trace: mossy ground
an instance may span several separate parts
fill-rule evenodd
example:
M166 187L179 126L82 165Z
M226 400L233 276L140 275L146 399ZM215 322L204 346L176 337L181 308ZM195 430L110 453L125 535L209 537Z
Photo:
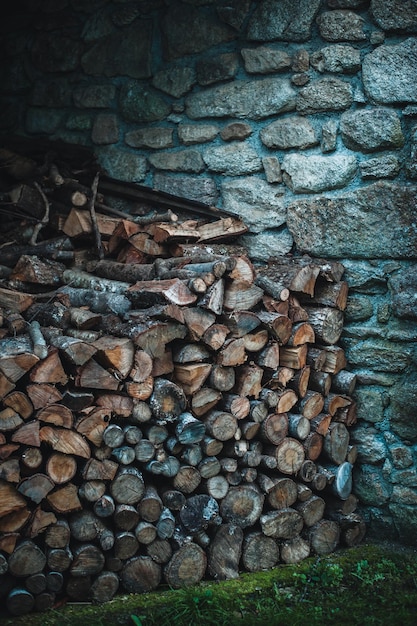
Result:
M374 626L415 626L417 622L417 548L379 544L364 544L356 548L339 550L325 557L311 557L295 565L281 565L269 571L241 575L239 579L220 582L204 582L194 587L179 590L159 589L155 592L139 595L119 595L112 601L102 605L69 603L45 612L10 618L6 615L0 615L0 625L5 626L125 626L224 626L299 626L303 625Z

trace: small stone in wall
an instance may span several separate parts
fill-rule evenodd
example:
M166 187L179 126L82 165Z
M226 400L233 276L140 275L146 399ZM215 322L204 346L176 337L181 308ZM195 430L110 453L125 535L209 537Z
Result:
M225 53L219 55L213 56L207 59L204 59L198 62L196 67L198 83L203 86L234 78L238 70L239 64L237 53Z
M153 179L153 188L157 190L205 203L211 206L216 206L218 201L218 191L214 180L210 178L202 178L193 176L183 175L179 176L160 172L156 172Z
M145 178L147 170L147 165L145 157L134 153L121 150L114 146L98 149L98 159L100 163L107 172L109 176L123 181L132 182L142 182Z
M400 444L396 444L391 446L389 450L391 455L393 464L395 468L402 469L406 468L413 465L413 453L411 447Z
M249 124L236 122L238 123L229 124L225 127L224 127L220 133L221 138L225 141L229 141L236 140L242 141L247 138L252 134L253 130Z
M203 159L209 170L233 176L257 172L262 169L262 163L258 153L253 147L248 144L238 142L220 146L214 146L206 149L203 154Z
M335 120L329 120L323 124L322 131L321 144L321 149L323 153L331 152L336 149L337 138L338 124Z
M147 127L145 128L138 129L127 132L125 136L125 143L132 147L138 148L161 149L165 149L174 146L173 137L173 129L162 127Z
M119 138L119 125L117 115L103 113L96 116L92 130L92 140L94 144L113 144L118 142Z
M412 0L371 0L371 13L377 25L381 28L387 31L393 31L417 32L417 4Z
M121 114L126 121L137 123L153 122L162 120L168 116L170 112L170 106L154 88L147 88L143 86L135 81L129 81L123 85L120 92L119 103Z
M310 59L309 54L306 49L299 49L294 52L292 60L292 69L294 72L301 73L309 71Z
M267 262L274 257L286 255L291 251L294 243L291 235L287 229L284 228L280 230L274 230L264 231L258 234L247 234L241 237L240 241L247 251L250 258L254 260Z
M380 103L417 103L417 83L416 78L417 56L417 38L409 38L400 43L392 45L381 45L372 52L364 57L362 65L362 78L366 94L370 99Z
M279 160L277 157L263 157L262 162L267 182L271 184L278 183L282 183L282 172Z
M399 173L401 166L399 159L393 155L386 155L379 157L369 159L360 163L359 165L361 176L364 180L368 180L386 178L395 178Z
M321 0L284 0L282 3L275 0L264 0L263 2L258 3L250 19L248 26L248 38L253 40L260 41L282 40L287 41L305 41L310 37L312 25L321 3Z
M358 150L364 152L369 152L386 149L396 149L401 148L404 144L404 137L402 131L400 119L395 111L385 108L374 108L355 111L349 111L342 114L340 124L340 128L343 141L348 148L352 150Z
M189 92L196 81L196 74L193 68L189 67L176 67L159 72L153 77L152 82L153 86L174 97L178 98Z
M204 170L204 163L200 153L196 150L186 149L175 152L171 152L157 153L150 155L148 159L151 165L156 169L173 171L199 173Z
M362 41L366 40L366 36L364 32L364 20L360 16L353 12L348 10L335 10L322 13L317 19L320 33L323 39L333 42L348 41Z
M257 48L243 48L241 52L244 62L245 70L249 73L258 73L263 74L277 72L287 70L291 65L291 59L287 52L269 47L265 46L262 46Z
M220 129L215 125L179 124L177 131L180 142L185 145L190 145L212 141L217 135Z
M357 163L356 158L352 155L337 155L325 157L321 156L307 156L295 154L291 154L284 157L282 164L282 168L284 172L284 181L291 190L295 193L315 193L327 190L335 189L345 187L355 174L357 169Z
M323 78L312 82L301 90L298 95L296 108L299 113L304 114L312 114L329 111L335 111L348 109L352 105L353 99L353 93L351 84L340 79L336 78Z
M280 227L285 223L286 217L286 209L283 197L284 190L271 185L260 178L254 177L246 177L222 183L221 192L223 200L223 207L227 210L240 216L245 222L252 233L259 233L268 229Z
M320 50L313 53L310 60L313 67L320 72L345 73L355 73L359 71L361 67L360 51L352 46L344 44L334 44L336 45L324 47Z
M260 137L263 144L269 148L284 149L282 150L294 148L303 149L312 147L318 144L318 139L315 131L309 120L303 117L292 116L275 121L263 128L260 132Z

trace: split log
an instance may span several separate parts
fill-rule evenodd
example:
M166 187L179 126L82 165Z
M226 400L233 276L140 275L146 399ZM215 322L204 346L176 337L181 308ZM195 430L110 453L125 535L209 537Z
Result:
M317 341L327 345L332 345L337 343L340 338L343 328L343 323L344 319L343 312L337 309L330 307L319 307L307 306L306 308L310 325L313 327Z
M262 515L260 519L261 528L264 535L276 539L293 539L299 535L303 527L303 519L300 513L291 507L281 509L272 511L271 511Z
M242 528L233 524L222 524L216 531L215 535L210 543L208 555L208 572L217 580L227 580L239 578L239 565L242 554L243 532ZM251 563L251 549L248 545L248 555L247 560Z
M191 542L184 545L177 550L173 555L171 559L164 569L164 577L168 585L174 589L178 589L187 586L198 584L202 579L205 573L207 566L207 557L203 549L195 543Z

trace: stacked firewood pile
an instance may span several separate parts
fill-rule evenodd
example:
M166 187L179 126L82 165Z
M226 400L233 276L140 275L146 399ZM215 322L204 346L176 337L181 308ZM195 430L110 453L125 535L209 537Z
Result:
M334 551L339 544L353 546L361 541L366 530L351 489L356 450L349 442L349 427L356 421L355 376L348 371L343 349L338 346L348 292L341 263L301 256L273 258L268 265L257 268L234 239L247 229L240 219L206 207L206 217L179 218L188 201L162 195L156 199L161 212L143 213L149 199L141 189L142 210L128 214L111 204L111 195L138 200L138 187L95 176L90 187L62 176L50 163L46 175L7 192L9 207L35 214L30 241L1 246L0 302L0 596L12 615L49 608L60 600L106 602L119 591L139 593L156 589L163 584L176 588L210 578L219 580L237 577L240 571L255 571ZM202 211L198 203L187 203L191 212Z

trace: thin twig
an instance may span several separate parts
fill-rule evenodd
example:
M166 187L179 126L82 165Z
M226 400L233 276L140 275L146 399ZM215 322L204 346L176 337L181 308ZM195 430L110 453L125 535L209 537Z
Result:
M169 210L163 213L158 213L154 211L144 216L133 216L126 212L108 206L99 202L95 203L96 208L110 214L133 222L140 225L146 225L148 224L166 221L175 222L178 220L178 216L169 209Z
M32 235L29 241L30 245L36 245L38 235L41 229L48 224L49 220L49 216L50 206L49 202L47 198L39 184L35 181L33 184L40 194L44 202L45 206L45 212L42 220L35 225Z
M94 232L97 251L99 259L104 259L104 251L101 236L99 231L95 209L95 203L97 194L97 190L99 181L99 172L97 172L95 176L91 187L92 191L92 196L89 200L89 210L91 218L93 231Z

